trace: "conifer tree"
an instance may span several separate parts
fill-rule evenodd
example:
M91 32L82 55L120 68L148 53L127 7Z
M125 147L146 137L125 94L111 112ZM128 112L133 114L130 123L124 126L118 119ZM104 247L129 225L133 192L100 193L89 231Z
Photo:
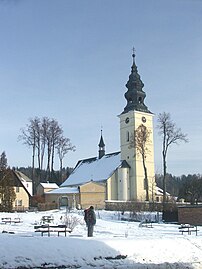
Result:
M7 168L0 171L0 210L3 211L8 212L12 212L13 208L13 202L15 201L16 197L15 191L14 188L14 182L13 173L11 169Z
M0 156L0 171L7 168L7 160L5 151L4 150Z

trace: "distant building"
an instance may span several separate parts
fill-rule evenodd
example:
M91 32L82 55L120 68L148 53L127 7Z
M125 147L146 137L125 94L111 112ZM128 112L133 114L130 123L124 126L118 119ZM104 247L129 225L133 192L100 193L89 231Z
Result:
M47 183L39 183L39 185L37 187L36 191L37 195L44 195L44 193L60 188L59 187L56 183L45 182Z
M16 198L14 202L13 203L13 209L16 211L24 211L29 209L30 204L30 200L32 196L32 180L22 173L18 171L14 170L10 170L9 176L8 180L10 180L14 189L15 195L16 193ZM1 204L1 200L0 202Z
M160 188L156 186L155 191L155 201L158 202L163 202L163 190ZM167 201L174 200L174 197L171 196L170 193L166 192L166 199Z
M92 205L104 208L105 201L144 201L147 199L146 194L146 190L148 190L148 200L151 201L154 199L155 188L154 157L153 132L153 115L149 110L145 104L144 101L146 94L143 90L144 85L140 78L135 61L135 54L132 54L133 60L129 79L126 85L127 90L125 96L127 103L123 111L119 116L120 122L120 151L108 154L105 153L105 144L101 131L101 136L99 144L99 148L98 157L89 158L79 161L71 174L60 187L61 192L66 190L63 188L78 188L79 194L75 194L79 205L83 208L89 205ZM150 136L146 146L149 153L144 160L146 165L148 182L145 179L145 174L142 157L137 151L136 147L131 145L131 141L135 131L140 125L144 125L150 133ZM55 191L48 193L48 197L53 192Z
M32 196L33 192L33 187L32 180L24 174L21 172L13 170L13 175L15 179L15 184L16 182L14 189L15 187L16 198L14 204L14 210L19 211L24 211L29 209L30 204L30 200Z

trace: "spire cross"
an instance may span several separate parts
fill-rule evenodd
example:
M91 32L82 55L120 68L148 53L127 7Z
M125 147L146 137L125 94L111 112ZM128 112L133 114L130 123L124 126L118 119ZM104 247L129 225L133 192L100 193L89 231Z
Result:
M133 59L133 63L134 63L135 55L135 49L134 46L132 50L133 54L132 55Z

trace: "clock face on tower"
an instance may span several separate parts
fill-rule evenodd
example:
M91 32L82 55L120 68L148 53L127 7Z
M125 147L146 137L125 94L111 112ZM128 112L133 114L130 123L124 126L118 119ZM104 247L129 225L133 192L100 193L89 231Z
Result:
M128 122L129 124L129 120L128 116L125 120L126 125Z
M146 119L143 115L142 120L142 122L145 123L146 121Z

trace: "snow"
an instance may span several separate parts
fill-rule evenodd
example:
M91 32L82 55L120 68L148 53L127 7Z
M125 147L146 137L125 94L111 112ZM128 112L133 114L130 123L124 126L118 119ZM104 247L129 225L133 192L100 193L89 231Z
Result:
M56 189L60 187L55 183L40 183L43 188L45 188Z
M202 227L199 227L198 237L194 233L190 235L186 234L182 235L178 230L179 225L174 224L154 223L153 228L139 227L139 222L120 221L120 216L117 212L103 211L96 211L97 221L94 231L94 237L90 238L87 237L87 230L83 218L83 211L75 210L70 213L64 209L42 212L10 213L0 213L0 222L2 217L11 217L12 219L20 217L22 223L0 224L0 268L6 269L21 268L82 268L86 269L91 268L116 269L131 268L149 269L153 268L162 269L168 268L175 269L202 269ZM74 228L73 232L65 237L62 233L58 238L57 234L52 234L49 238L46 234L42 237L40 233L34 233L34 225L39 224L43 215L53 215L55 224L60 224L66 215L77 218L79 224ZM124 214L124 217L128 215Z
M60 188L47 192L46 191L46 195L59 194L66 194L75 193L79 193L79 191L78 187L60 187Z

